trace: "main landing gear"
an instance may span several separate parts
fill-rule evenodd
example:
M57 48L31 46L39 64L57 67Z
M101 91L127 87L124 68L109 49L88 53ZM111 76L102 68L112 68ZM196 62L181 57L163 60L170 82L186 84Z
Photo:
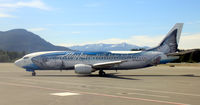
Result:
M99 76L104 77L106 74L103 70L99 70Z
M36 72L34 70L32 73L32 76L36 76Z

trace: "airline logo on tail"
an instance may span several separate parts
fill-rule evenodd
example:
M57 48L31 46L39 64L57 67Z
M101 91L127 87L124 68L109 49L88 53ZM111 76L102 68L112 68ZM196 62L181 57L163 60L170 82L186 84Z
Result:
M167 35L164 39L159 45L159 46L146 50L148 51L157 51L165 53L165 54L172 53L176 52L178 48L178 45L182 29L183 25L183 23L176 23L178 24L174 24L176 25L169 31Z

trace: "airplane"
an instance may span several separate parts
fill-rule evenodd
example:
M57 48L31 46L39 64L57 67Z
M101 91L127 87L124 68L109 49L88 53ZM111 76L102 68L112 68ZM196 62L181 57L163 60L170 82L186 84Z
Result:
M178 56L170 56L172 55L178 51L178 45L183 25L183 23L176 23L174 26L168 33L158 46L141 51L110 51L104 52L100 51L100 52L78 51L51 51L37 52L25 55L25 56L20 59L15 61L15 65L24 69L29 72L32 72L32 76L36 76L36 70L75 70L75 73L88 75L96 71L99 71L99 76L104 76L107 74L103 71L106 70L130 70L154 66L160 64L164 64L175 60L179 58Z

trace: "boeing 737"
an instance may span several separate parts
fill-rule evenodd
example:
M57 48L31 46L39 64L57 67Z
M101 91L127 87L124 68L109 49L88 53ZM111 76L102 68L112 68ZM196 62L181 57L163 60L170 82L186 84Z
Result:
M170 56L177 52L178 48L178 45L183 25L183 23L177 23L168 33L161 43L157 46L152 48L147 49L143 51L115 51L99 52L77 51L55 51L37 52L25 55L24 57L14 62L19 67L23 68L27 71L32 72L32 76L36 76L36 70L75 70L75 73L82 74L90 74L96 71L99 71L99 75L101 76L105 76L105 72L102 70L130 70L158 65L159 64L164 64L175 60L179 58L178 56Z

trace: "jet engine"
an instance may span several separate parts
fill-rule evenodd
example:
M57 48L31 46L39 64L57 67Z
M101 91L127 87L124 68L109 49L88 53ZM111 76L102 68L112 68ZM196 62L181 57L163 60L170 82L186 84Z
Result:
M93 69L91 65L81 64L76 64L75 67L75 73L80 74L90 74L94 71L96 70L94 69Z

